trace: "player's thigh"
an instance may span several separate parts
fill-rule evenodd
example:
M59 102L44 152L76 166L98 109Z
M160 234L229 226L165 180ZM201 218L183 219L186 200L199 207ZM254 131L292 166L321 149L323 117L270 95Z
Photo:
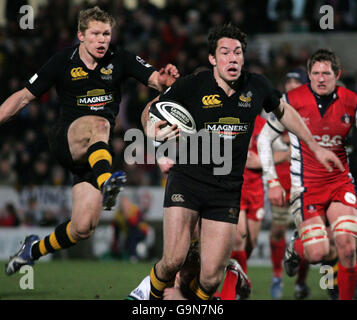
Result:
M186 257L192 238L193 238L195 229L197 225L199 215L197 211L190 209L182 207L169 207L164 209L163 228L163 238L164 242L163 253L163 258L168 260L177 259L181 260L181 259Z
M102 117L96 116L82 116L71 123L68 129L67 138L68 136L68 143L71 154L74 161L78 161L83 160L87 153L88 147L96 142L101 141L108 142L110 133L110 124L108 120Z
M323 258L327 256L329 252L329 241L327 232L325 222L321 216L316 216L303 221L302 221L298 228L300 237L306 254L308 259L311 263L315 263L320 262Z
M206 219L202 219L201 232L201 272L203 276L207 275L208 277L212 276L216 273L221 276L230 258L233 247L234 240L237 232L237 225L233 223L212 220Z
M281 226L281 228L285 228L286 229L290 222L290 218L289 209L288 207L281 207L273 206L272 204L271 209L272 223L273 225L278 227Z
M331 202L331 203L327 211L327 217L331 226L331 233L337 247L348 247L349 251L354 251L356 247L355 238L357 235L357 209L351 206L349 206L341 202Z
M85 182L80 182L82 183L75 184L72 189L72 210L71 225L73 232L79 236L87 237L91 235L98 223L102 210L102 195L99 190L89 183Z

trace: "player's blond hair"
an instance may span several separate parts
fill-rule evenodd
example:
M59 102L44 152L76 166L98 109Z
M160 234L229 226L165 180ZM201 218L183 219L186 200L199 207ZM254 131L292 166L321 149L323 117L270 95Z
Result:
M105 23L109 23L112 29L115 25L115 21L114 17L105 11L100 9L97 5L94 7L89 9L83 10L80 11L78 18L78 31L82 32L83 34L88 28L89 22L92 21L99 21Z
M340 60L337 55L333 52L329 50L325 49L319 49L311 56L307 63L307 68L309 73L311 73L312 68L315 63L318 62L327 61L331 62L331 67L336 76L341 69L341 65Z

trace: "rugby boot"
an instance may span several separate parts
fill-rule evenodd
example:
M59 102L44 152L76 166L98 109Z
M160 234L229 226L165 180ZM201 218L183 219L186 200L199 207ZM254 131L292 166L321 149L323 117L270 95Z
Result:
M111 210L115 205L117 196L122 189L126 181L126 174L122 171L117 171L119 172L114 172L103 184L102 188L103 202L103 209L106 210Z
M283 281L281 277L273 277L271 287L271 295L273 299L279 299L282 297L283 293Z
M294 295L295 299L296 299L300 300L309 298L310 294L310 288L304 283L302 283L298 284L298 282L295 286Z
M229 263L226 269L236 274L238 278L236 286L236 299L239 300L244 300L248 298L251 292L251 283L247 275L243 270L241 266L238 262L238 261L234 259L230 259Z
M338 286L333 285L335 286L331 289L327 289L328 297L329 300L339 300L339 291ZM356 297L355 298L356 300Z
M296 239L298 239L299 235L297 230L295 230L294 234L291 239L285 250L285 252L283 262L284 268L288 276L291 277L295 276L297 274L299 266L301 259L297 253L295 251L294 246Z
M39 237L36 235L31 235L26 237L22 246L18 252L13 256L10 257L9 261L5 266L5 272L7 275L11 275L18 271L22 266L27 265L33 265L34 261L31 256L31 251L32 245L38 241L39 241Z

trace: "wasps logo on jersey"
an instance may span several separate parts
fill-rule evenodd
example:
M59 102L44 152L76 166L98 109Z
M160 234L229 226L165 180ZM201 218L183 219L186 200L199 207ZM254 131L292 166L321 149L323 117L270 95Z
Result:
M84 71L82 67L76 67L71 69L70 73L72 77L72 80L76 80L87 79L88 77L88 73Z
M106 67L102 67L100 70L101 74L101 79L106 80L112 80L112 75L114 66L112 65L114 64L110 64Z
M222 103L218 94L214 94L212 95L207 95L202 98L203 108L205 109L209 108L222 107Z
M239 98L238 106L241 107L246 108L250 108L251 106L252 97L253 95L251 91L247 91L249 92L246 94L241 94Z

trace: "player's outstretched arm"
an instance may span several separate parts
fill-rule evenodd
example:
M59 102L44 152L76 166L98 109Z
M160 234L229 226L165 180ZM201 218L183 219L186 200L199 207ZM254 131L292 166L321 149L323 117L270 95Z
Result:
M31 101L36 98L27 88L24 88L24 89L17 91L4 101L4 102L0 107L0 124L1 124L7 121L15 115Z
M320 146L314 138L302 119L296 110L286 102L282 99L279 106L274 112L274 113L282 124L291 132L295 134L299 138L304 141L307 145L314 153L317 160L330 172L333 170L330 163L334 164L337 167L342 171L345 171L342 163L336 155L331 151Z

